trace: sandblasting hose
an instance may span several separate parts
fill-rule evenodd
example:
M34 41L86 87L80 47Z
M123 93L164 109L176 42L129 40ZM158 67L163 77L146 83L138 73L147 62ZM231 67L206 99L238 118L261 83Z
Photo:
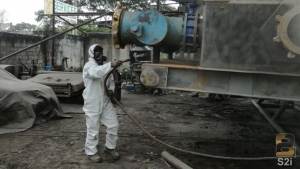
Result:
M128 114L122 105L121 105L115 97L112 97L113 100L124 112L134 123L137 126L144 132L152 139L161 144L165 146L183 153L186 153L204 157L219 159L234 160L253 160L251 161L258 160L269 160L278 159L278 157L256 157L252 158L238 157L228 157L212 155L189 151L178 148L168 144L156 138L152 135L146 130L145 131L144 127L139 124L129 113ZM114 67L107 75L104 81L105 91L108 96L109 94L107 84L108 77L112 74L111 73L118 67ZM129 59L122 61L122 63L129 61ZM300 157L299 155L296 157Z

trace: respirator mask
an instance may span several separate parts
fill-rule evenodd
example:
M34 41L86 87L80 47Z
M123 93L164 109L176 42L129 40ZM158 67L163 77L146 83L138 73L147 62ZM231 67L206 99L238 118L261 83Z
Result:
M103 62L107 60L107 57L102 55L104 54L101 52L94 52L94 58L96 62L100 65L103 65Z
M99 65L103 65L103 62L107 60L107 57L105 56L101 56L101 58L96 59L96 61Z

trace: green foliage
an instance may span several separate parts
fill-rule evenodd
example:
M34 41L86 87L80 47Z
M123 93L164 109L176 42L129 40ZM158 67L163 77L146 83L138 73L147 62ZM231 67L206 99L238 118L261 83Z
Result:
M39 10L35 12L36 17L35 20L35 21L39 22L43 20L42 19L45 17L41 15L45 14L44 13L44 10Z
M31 31L36 30L34 29L38 26L32 24L21 22L23 23L19 23L15 25L12 25L8 31L11 32L27 31Z
M94 25L85 25L81 27L81 31L82 30L88 33L97 33L95 32L100 33L109 33L112 31L108 28L102 27L98 27ZM82 36L83 34L82 32L78 31L78 34Z

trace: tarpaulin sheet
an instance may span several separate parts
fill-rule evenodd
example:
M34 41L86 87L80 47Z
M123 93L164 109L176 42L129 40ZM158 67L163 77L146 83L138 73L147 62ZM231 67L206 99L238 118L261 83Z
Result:
M64 114L59 101L55 94L51 88L47 86L31 82L19 80L14 76L5 70L0 67L0 134L18 132L23 131L31 127L35 124L39 124L53 118L67 118L72 116Z

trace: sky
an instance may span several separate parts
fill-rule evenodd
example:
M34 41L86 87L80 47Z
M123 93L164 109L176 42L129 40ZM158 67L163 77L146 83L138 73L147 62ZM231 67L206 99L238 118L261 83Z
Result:
M37 25L40 24L34 20L35 16L35 11L42 10L44 9L44 0L0 0L0 10L1 10L5 9L7 13L7 22L10 23L10 22L14 24L24 22Z

